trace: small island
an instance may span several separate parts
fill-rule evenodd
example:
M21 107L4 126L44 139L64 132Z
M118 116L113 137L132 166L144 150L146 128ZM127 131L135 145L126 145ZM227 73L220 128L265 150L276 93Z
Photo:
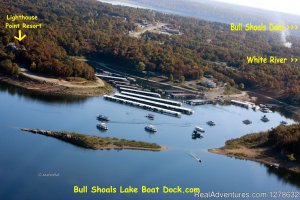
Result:
M33 134L38 134L47 136L55 138L63 141L83 148L96 150L113 149L119 149L117 150L125 149L136 150L157 151L161 151L166 149L166 148L154 143L150 143L138 141L122 139L115 138L101 137L82 134L70 132L58 131L50 131L46 130L36 129L21 128L21 131L35 133Z
M232 156L236 158L251 160L266 164L270 166L279 167L284 168L297 173L300 173L300 125L297 124L286 126L282 125L269 131L265 132L250 134L243 136L240 138L226 141L225 146L220 148L213 149L209 149L209 153L210 152L223 155Z

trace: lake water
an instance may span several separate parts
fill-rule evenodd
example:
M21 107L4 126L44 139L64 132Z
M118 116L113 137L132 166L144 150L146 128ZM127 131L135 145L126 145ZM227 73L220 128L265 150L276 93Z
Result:
M0 88L0 181L0 199L6 200L21 199L39 200L68 199L165 199L195 199L193 194L166 195L161 193L152 195L146 194L122 195L118 193L109 195L97 194L73 194L73 185L88 186L98 185L102 187L112 187L127 186L140 187L144 185L151 187L161 186L200 187L202 192L260 192L293 191L300 192L300 177L282 170L275 170L255 162L236 159L209 153L207 149L222 146L226 140L244 135L248 133L266 130L276 126L283 120L293 124L293 120L287 119L278 113L268 113L270 123L264 123L260 121L262 113L233 106L208 105L196 107L192 107L195 111L194 115L177 118L157 114L153 123L159 130L157 134L149 134L144 131L144 127L150 122L145 116L147 111L106 101L102 97L84 98L46 97L25 92L1 83ZM153 142L169 147L167 151L155 152L124 150L86 150L52 138L19 131L22 127L72 131L94 135L114 137ZM110 115L109 131L103 133L96 129L96 114ZM205 138L192 141L191 134L196 125L206 128ZM202 159L202 164L188 155L191 151ZM210 120L215 121L217 125L211 128L205 124ZM40 174L55 173L59 175L55 177L38 176ZM254 123L248 126L241 122L246 119L250 119Z

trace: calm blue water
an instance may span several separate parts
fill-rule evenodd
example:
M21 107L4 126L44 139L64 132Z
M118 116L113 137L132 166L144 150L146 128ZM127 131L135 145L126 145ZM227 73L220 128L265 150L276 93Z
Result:
M226 140L244 135L248 133L266 130L276 126L283 120L293 123L293 121L285 118L278 113L267 114L270 120L269 124L260 121L262 113L233 106L216 106L210 105L194 107L195 115L176 118L157 114L153 123L159 130L156 135L147 134L143 128L150 122L145 116L148 112L146 111L106 101L99 97L84 99L64 100L58 97L49 98L21 93L17 90L8 93L4 85L0 92L0 157L1 161L0 170L0 199L6 200L45 199L145 199L195 199L193 194L165 195L161 193L153 195L148 194L120 195L119 193L110 195L92 194L73 194L73 185L79 185L109 187L130 186L139 187L143 185L156 187L166 185L172 187L178 186L185 187L200 187L203 192L213 191L218 192L237 192L294 191L300 192L300 179L295 176L284 171L275 171L265 166L255 162L239 160L209 153L206 149L222 146ZM169 147L168 151L158 152L135 151L125 150L120 151L112 150L86 150L52 138L22 132L17 129L22 127L72 131L94 135L115 137L153 142ZM96 130L96 114L110 115L109 131L103 133ZM192 140L191 134L196 124L206 129L205 137L200 140ZM188 155L191 151L201 158L203 162L199 163ZM47 177L39 176L39 173L58 173L59 177ZM209 127L205 124L209 119L216 122L217 126ZM241 122L246 119L250 119L254 124L247 126Z

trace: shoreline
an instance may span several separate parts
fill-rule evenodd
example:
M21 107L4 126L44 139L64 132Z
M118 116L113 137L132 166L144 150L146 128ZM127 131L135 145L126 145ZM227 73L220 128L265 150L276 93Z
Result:
M151 143L131 140L121 139L116 138L100 137L96 136L77 133L61 131L52 131L37 129L21 128L20 131L27 132L35 134L43 135L48 137L52 137L65 142L82 148L96 150L108 150L112 149L117 150L132 150L153 151L155 152L167 150L167 148L159 145L155 143Z
M265 152L269 150L268 148L250 148L243 146L238 147L240 148L233 148L235 149L228 148L224 147L218 148L208 149L208 152L220 155L223 155L232 158L232 157L238 159L248 160L260 163L267 165L271 167L275 167L278 163L279 164L279 168L283 168L287 170L295 173L300 174L300 168L299 163L297 166L297 163L285 162L281 160L271 156L266 155Z
M17 87L23 89L30 91L54 95L63 95L82 96L86 97L101 96L105 94L109 94L113 92L113 88L108 84L104 82L103 81L103 86L94 86L84 85L76 87L76 86L72 87L60 85L59 84L51 83L44 81L33 79L29 77L22 74L21 75L20 73L18 78L14 78L0 74L0 82L3 82Z

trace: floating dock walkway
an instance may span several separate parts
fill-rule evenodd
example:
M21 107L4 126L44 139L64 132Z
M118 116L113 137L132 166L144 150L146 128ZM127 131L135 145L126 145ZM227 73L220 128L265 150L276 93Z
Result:
M120 86L120 90L123 91L134 93L144 95L155 97L161 98L161 95L158 93L149 92L141 90L132 89L121 87Z
M149 100L158 102L168 104L175 106L177 106L181 107L182 105L182 103L177 101L175 101L159 98L143 95L137 94L134 93L121 91L121 95L122 94L135 97Z
M113 96L104 95L104 98L107 100L121 103L145 109L150 110L154 112L158 112L163 114L172 115L170 116L180 117L182 113L174 111L165 109L158 107L145 104L136 102L134 101L124 99Z
M191 109L175 106L168 104L158 102L149 100L136 97L126 95L122 94L115 94L114 96L118 98L124 99L127 100L136 102L153 106L158 107L165 109L171 110L183 113L189 115L193 114L193 110Z
M203 105L210 104L215 104L216 102L217 101L209 100L187 100L189 101L185 101L185 103L193 106Z
M141 88L138 88L140 87L128 85L124 85L116 84L115 87L120 88L133 89L137 90Z
M231 104L240 106L248 109L251 108L255 107L255 104L250 102L245 101L231 100Z
M96 73L95 75L98 77L105 79L114 80L118 81L129 82L128 79L122 77L110 76Z

